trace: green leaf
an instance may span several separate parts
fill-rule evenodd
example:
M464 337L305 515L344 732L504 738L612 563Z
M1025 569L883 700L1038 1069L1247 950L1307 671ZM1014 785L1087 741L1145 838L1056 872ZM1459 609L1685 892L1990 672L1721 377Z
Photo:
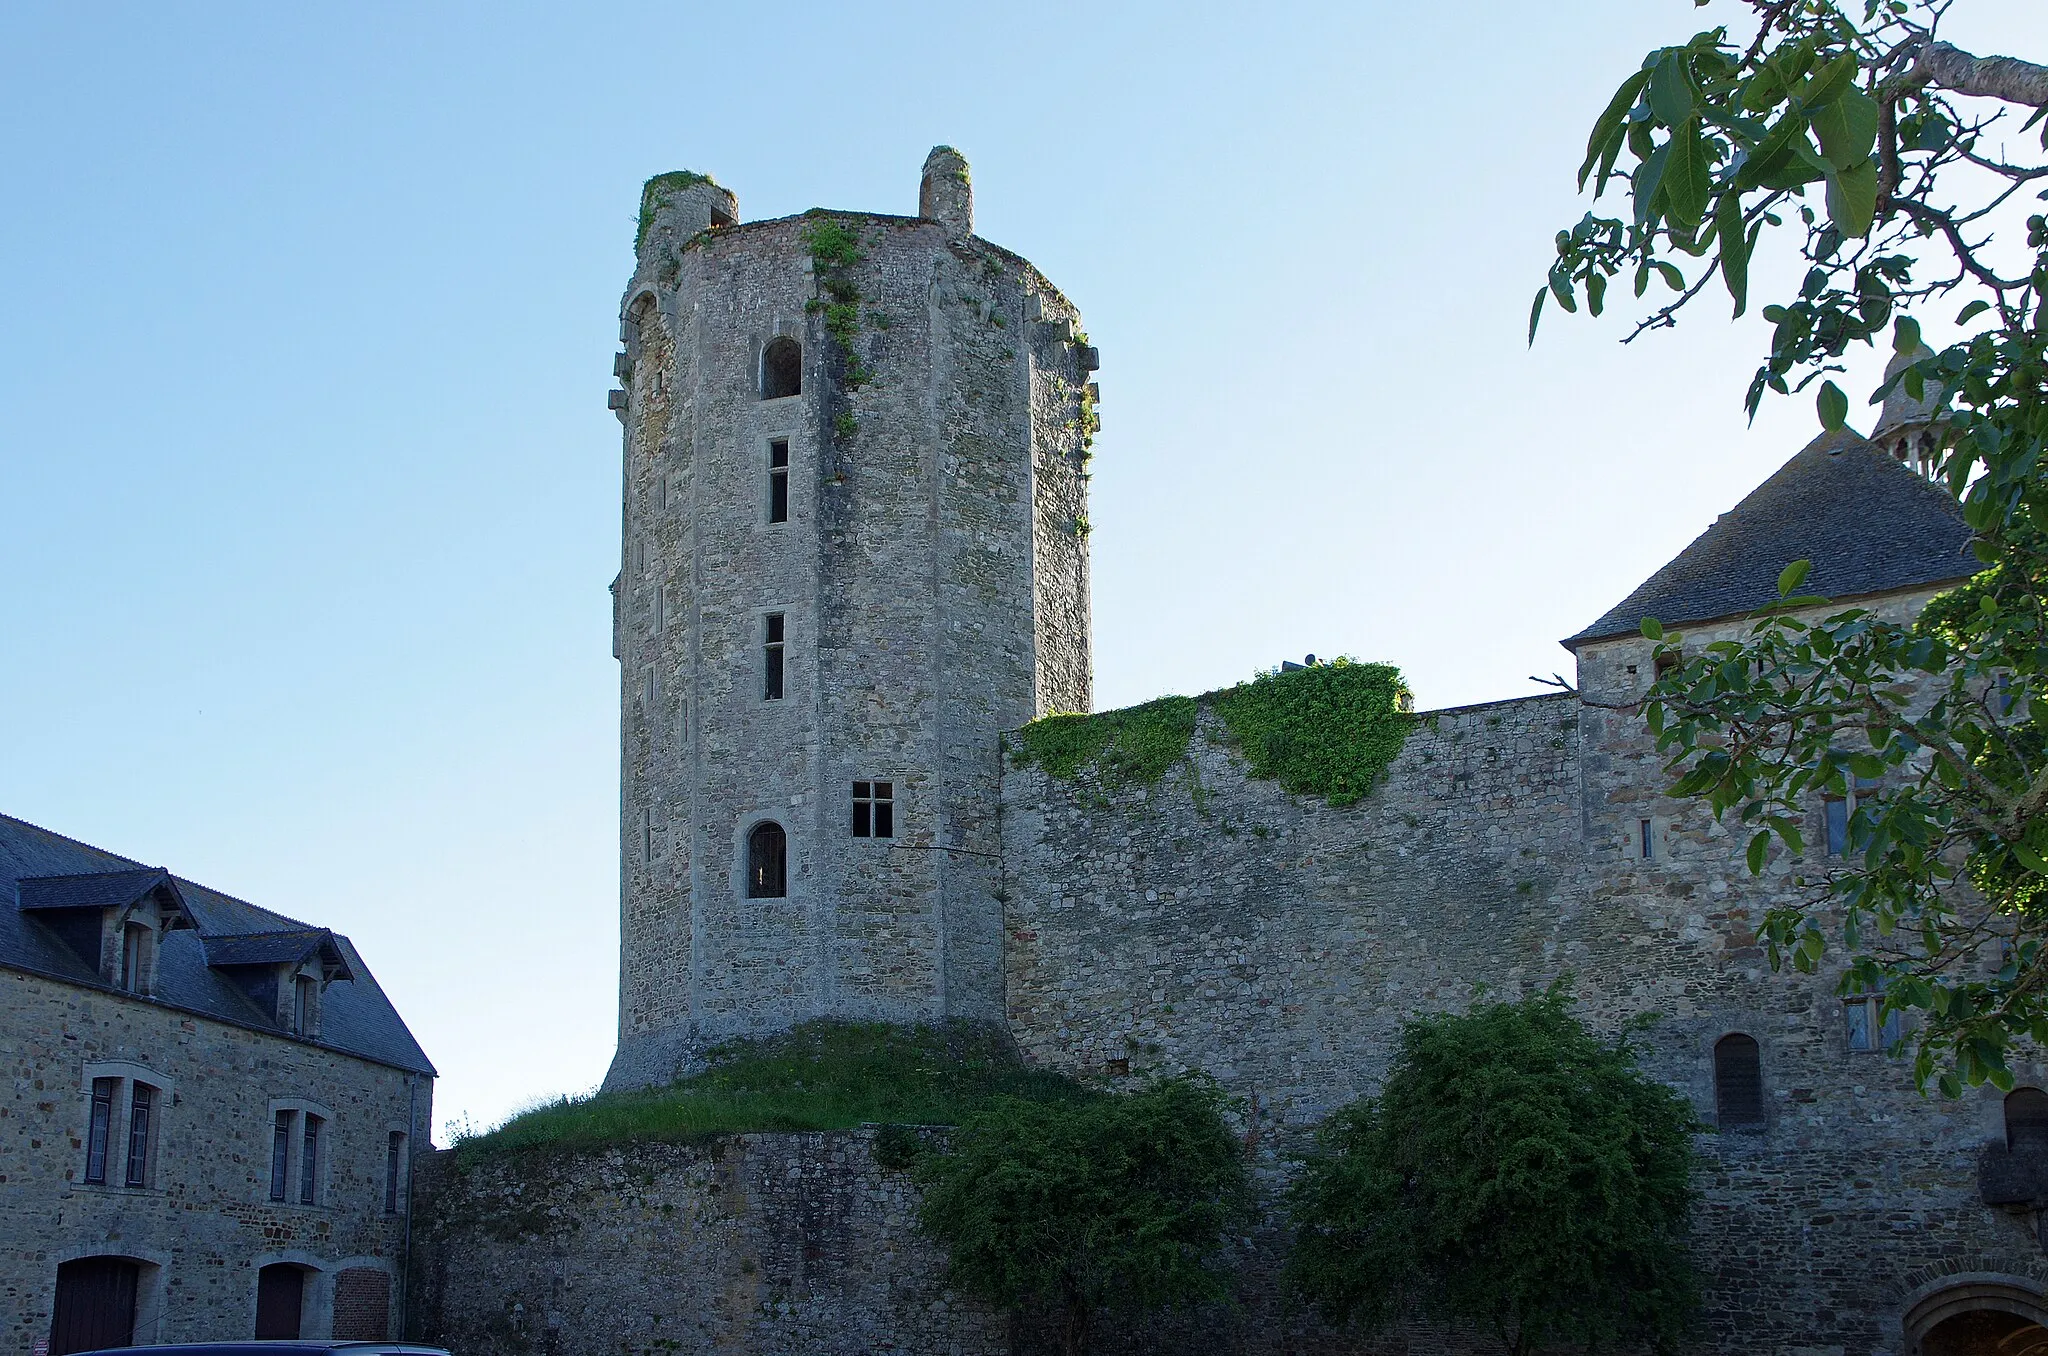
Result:
M1760 874L1766 862L1771 835L1768 829L1758 831L1751 839L1747 852L1747 866L1752 875Z
M1527 342L1532 347L1545 301L1549 293L1548 285L1538 289L1532 304L1529 318Z
M1867 159L1852 167L1828 173L1827 204L1831 221L1846 237L1860 238L1867 236L1873 223L1878 189L1877 167Z
M1667 141L1664 145L1657 148L1635 172L1633 202L1635 224L1646 226L1656 218L1658 205L1661 200L1661 179L1671 151L1672 141Z
M1782 570L1777 581L1777 591L1781 598L1791 596L1806 579L1811 570L1811 560L1801 559L1790 563ZM1846 398L1844 398L1844 409L1846 412Z
M1955 323L1959 325L1965 324L1978 315L1990 309L1990 303L1983 300L1977 300L1966 305L1958 315Z
M1686 284L1683 273L1673 264L1661 260L1655 262L1655 267L1669 288L1675 292L1684 292Z
M1845 428L1848 409L1848 398L1832 380L1824 381L1817 396L1817 408L1822 425L1826 430L1837 431Z
M1602 312L1607 280L1606 276L1596 270L1588 275L1585 280L1588 302L1588 308L1592 316L1598 317Z
M1719 242L1719 258L1724 282L1734 302L1733 317L1740 317L1746 309L1746 301L1751 240L1745 235L1740 190L1732 187L1723 192L1716 206L1716 231Z
M1668 49L1649 76L1649 101L1652 112L1666 125L1676 128L1692 116L1697 96L1685 53L1679 49Z
M1685 226L1689 231L1698 225L1705 213L1712 185L1708 148L1702 135L1700 121L1693 117L1674 130L1662 176L1662 184L1669 213L1675 223Z
M1921 329L1917 320L1907 316L1901 316L1895 320L1893 342L1895 351L1901 353L1911 353L1921 345Z
M1586 156L1578 174L1578 187L1583 189L1591 171L1602 159L1611 157L1611 148L1617 145L1625 133L1625 121L1649 79L1649 71L1638 71L1623 83L1596 122L1587 144Z
M1640 630L1643 635L1654 642L1661 642L1664 637L1664 632L1660 622L1655 617L1644 617L1640 623Z
M2013 842L2009 844L2014 855L2028 870L2037 874L2048 875L2048 858L2044 858L2041 854L2022 842Z
M1815 109L1810 116L1810 124L1820 140L1823 154L1836 169L1846 171L1868 160L1874 147L1879 119L1879 107L1876 101L1852 87L1824 106Z

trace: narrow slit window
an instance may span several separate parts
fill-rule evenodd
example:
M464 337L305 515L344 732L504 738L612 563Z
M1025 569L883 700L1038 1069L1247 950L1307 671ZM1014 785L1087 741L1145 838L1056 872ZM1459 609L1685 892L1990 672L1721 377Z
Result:
M112 1111L118 1080L107 1078L93 1080L85 1180L88 1184L105 1184Z
M1644 860L1651 860L1654 856L1654 827L1652 819L1640 819L1638 837L1639 857Z
M303 1144L299 1198L300 1205L314 1205L317 1200L318 1175L322 1118L308 1114L304 1118Z
M787 892L787 842L785 833L779 824L770 821L759 824L750 831L747 841L747 893L750 898L784 898Z
M385 1214L399 1214L400 1194L400 1185L406 1136L402 1131L388 1134L385 1174Z
M135 1083L132 1087L125 1178L125 1184L133 1189L146 1186L147 1179L151 1124L155 1090L147 1084Z
M788 522L789 490L789 444L787 440L778 439L771 442L769 449L769 487L768 520L771 524Z
M765 700L781 700L784 694L785 615L780 613L770 613L764 617L764 647L763 694Z
M643 807L641 811L640 828L642 858L643 862L653 862L654 834L652 811L650 807Z
M269 1198L276 1202L284 1202L287 1197L288 1165L291 1136L291 1112L280 1112L274 1117L269 1192Z
M886 781L855 781L853 785L853 808L852 835L858 837L893 838L893 783Z
M664 585L657 584L654 591L653 606L653 628L656 635L666 630L666 599Z
M296 976L294 986L293 1034L303 1037L311 1035L315 1006L317 999L316 981L309 976Z

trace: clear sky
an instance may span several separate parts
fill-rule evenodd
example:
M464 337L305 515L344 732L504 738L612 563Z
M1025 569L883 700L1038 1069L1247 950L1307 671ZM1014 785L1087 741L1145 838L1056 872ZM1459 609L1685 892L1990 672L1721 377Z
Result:
M980 234L1031 257L1081 308L1105 366L1091 515L1098 706L1216 687L1309 651L1397 662L1427 707L1513 696L1570 660L1556 644L1616 601L1813 434L1810 403L1781 403L1747 429L1739 400L1765 332L1710 303L1683 330L1620 347L1623 324L1550 317L1533 353L1522 330L1556 230L1579 216L1571 181L1589 123L1644 51L1735 11L1676 0L1420 4L613 4L6 4L0 21L0 810L351 934L443 1073L438 1117L487 1124L532 1098L591 1087L611 1056L615 1016L617 687L606 586L618 567L619 425L604 406L640 182L670 168L705 170L736 191L745 220L825 206L911 213L927 148L947 141L972 161ZM2048 53L2048 16L2036 0L1962 0L1948 36L1981 50Z

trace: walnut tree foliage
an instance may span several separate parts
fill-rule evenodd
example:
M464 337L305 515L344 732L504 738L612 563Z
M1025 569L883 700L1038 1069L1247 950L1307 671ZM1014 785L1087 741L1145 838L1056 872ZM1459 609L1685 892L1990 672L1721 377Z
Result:
M1690 1205L1694 1117L1682 1097L1638 1071L1628 1044L1598 1041L1574 1016L1564 988L1527 998L1409 1022L1381 1093L1352 1104L1326 1119L1286 1201L1297 1235L1287 1263L1287 1281L1331 1322L1374 1328L1407 1313L1470 1324L1495 1336L1510 1356L1566 1344L1587 1347L1645 1341L1662 1346L1682 1333L1694 1310L1694 1285L1684 1243Z
M1752 261L1771 251L1803 273L1795 291L1763 307L1770 347L1749 385L1746 404L1815 386L1822 424L1845 427L1849 400L1831 379L1851 345L1890 341L1914 361L1877 392L1935 399L1941 437L1933 471L1972 527L1984 573L1907 625L1801 594L1805 562L1787 568L1779 600L1742 637L1701 647L1646 623L1665 667L1643 709L1677 779L1672 794L1698 798L1748 834L1751 871L1789 870L1801 902L1767 913L1761 931L1774 962L1815 970L1833 942L1846 948L1845 992L1883 991L1886 1010L1918 1011L1916 1074L1952 1095L1984 1080L2008 1088L2007 1054L2048 1037L2048 750L2037 714L2048 674L2048 309L2048 226L2039 210L2048 182L2048 67L2011 57L1973 55L1941 40L1940 25L1962 0L1743 0L1740 31L1719 27L1649 54L1596 121L1579 175L1597 210L1557 237L1557 257L1530 317L1531 340L1546 300L1600 314L1612 280L1660 292L1629 337L1672 324L1692 301L1724 292L1738 317L1748 307ZM1800 828L1819 799L1853 795L1845 852L1834 860L1807 853ZM1923 347L1918 316L1938 317L1958 335L1937 353ZM1625 200L1621 216L1597 215L1610 192Z
M999 1097L963 1120L945 1152L925 1155L917 1163L922 1228L947 1249L949 1282L994 1306L1049 1314L1068 1356L1085 1350L1090 1326L1104 1311L1125 1316L1228 1299L1231 1291L1218 1257L1228 1228L1248 1217L1251 1197L1243 1150L1223 1120L1223 1097L1212 1081L1193 1076L1159 1081L1137 1092L1056 1103Z

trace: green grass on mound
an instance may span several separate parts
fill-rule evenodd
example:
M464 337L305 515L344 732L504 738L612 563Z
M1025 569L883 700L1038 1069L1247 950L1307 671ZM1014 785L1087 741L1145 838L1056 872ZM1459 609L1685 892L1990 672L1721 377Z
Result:
M546 1147L589 1149L645 1141L685 1141L738 1132L846 1129L865 1123L952 1125L992 1097L1006 1095L1040 1101L1079 1100L1093 1094L1066 1076L1025 1066L1001 1030L962 1021L914 1027L815 1020L776 1037L732 1042L710 1051L706 1070L663 1088L566 1098L522 1112L494 1130L458 1141L459 1151L475 1153Z

